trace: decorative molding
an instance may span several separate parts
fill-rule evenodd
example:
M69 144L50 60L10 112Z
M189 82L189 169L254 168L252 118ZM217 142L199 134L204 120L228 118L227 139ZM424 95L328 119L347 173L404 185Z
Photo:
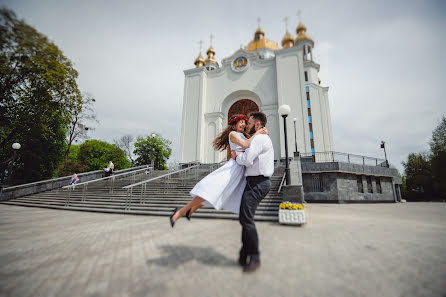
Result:
M204 116L206 120L213 120L211 121L218 119L218 118L223 119L224 117L223 113L221 112L208 112L210 113L205 113Z
M304 69L306 68L313 67L317 69L319 72L320 68L320 65L316 63L313 61L304 61Z
M274 105L268 105L260 106L260 108L262 112L264 111L268 111L275 110L277 113L278 109L278 105L276 104L272 104Z
M207 70L203 67L199 67L201 68L196 68L188 69L183 71L185 75L190 76L188 75L194 74L198 74L202 72L204 72Z

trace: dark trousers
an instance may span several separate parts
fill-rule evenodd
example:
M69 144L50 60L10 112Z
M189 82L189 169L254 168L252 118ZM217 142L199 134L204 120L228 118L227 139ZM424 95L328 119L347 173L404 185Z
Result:
M240 251L240 257L245 260L247 256L251 256L251 260L259 261L258 237L254 220L255 212L259 204L269 191L271 187L271 182L268 177L260 176L256 176L254 177L246 177L247 183L242 197L240 209L239 220L242 227L242 247Z

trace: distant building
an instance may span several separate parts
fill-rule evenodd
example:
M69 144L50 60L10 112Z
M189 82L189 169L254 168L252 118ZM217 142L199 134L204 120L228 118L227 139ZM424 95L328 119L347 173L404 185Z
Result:
M267 116L267 126L274 146L276 162L285 159L283 122L278 113L279 105L286 104L291 107L291 113L288 117L287 122L289 156L300 156L291 162L292 182L293 188L289 187L286 192L312 202L392 202L401 200L399 186L401 182L396 169L388 168L385 160L334 152L333 135L328 96L328 87L322 85L318 75L320 65L313 60L314 41L306 33L306 26L299 22L296 39L287 30L282 40L280 49L276 42L266 39L264 30L259 27L246 47L238 49L229 57L223 59L220 65L215 58L216 51L211 45L207 51L206 60L200 52L194 63L196 67L184 71L185 75L182 121L180 157L180 163L196 161L203 163L215 163L228 159L229 152L218 152L213 149L212 142L218 134L227 126L229 118L234 114L247 114L253 111L263 111Z
M290 153L295 150L294 131L294 117L297 141L297 150L302 153L310 153L334 150L333 138L327 87L322 86L318 76L320 66L313 59L314 42L306 33L306 28L301 22L297 28L297 38L294 38L287 30L282 41L282 48L275 42L265 38L265 32L260 27L255 31L253 40L244 48L237 49L232 56L223 59L220 66L215 59L215 51L211 44L207 52L206 60L200 53L195 62L195 68L184 71L185 75L180 156L180 162L199 161L203 163L220 162L226 158L227 153L215 152L211 144L213 140L220 131L225 128L231 115L236 114L246 114L251 111L263 111L269 120L267 125L275 150L275 159L285 158L284 146L283 122L278 113L278 107L283 104L291 106L291 113L288 117L287 128L289 132L288 143Z

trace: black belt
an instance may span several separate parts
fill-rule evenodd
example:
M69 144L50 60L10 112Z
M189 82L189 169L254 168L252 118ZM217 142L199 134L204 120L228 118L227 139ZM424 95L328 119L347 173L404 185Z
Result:
M246 179L249 180L265 180L270 178L271 177L267 177L262 175L257 175L259 176L246 176Z

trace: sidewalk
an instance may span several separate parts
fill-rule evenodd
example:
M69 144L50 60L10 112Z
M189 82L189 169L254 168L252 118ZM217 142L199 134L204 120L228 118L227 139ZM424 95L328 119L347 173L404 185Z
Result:
M56 210L0 205L0 296L252 296L343 296L446 296L446 203L401 203L397 204L307 204L308 225L301 227L282 226L276 223L257 222L263 266L253 274L244 274L236 262L240 245L241 229L237 221L193 218L190 222L185 219L179 220L173 230L166 217L121 215Z

